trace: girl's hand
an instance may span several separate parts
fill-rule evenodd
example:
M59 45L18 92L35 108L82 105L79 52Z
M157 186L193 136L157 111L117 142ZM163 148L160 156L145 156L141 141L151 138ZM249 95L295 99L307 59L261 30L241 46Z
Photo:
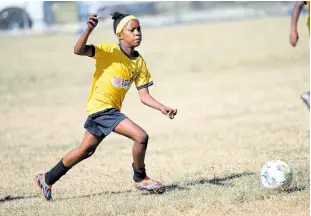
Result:
M98 19L99 15L97 14L93 14L89 16L87 22L88 29L92 31L97 25L98 21Z
M171 119L175 118L174 117L177 113L177 109L173 109L165 106L161 107L160 109L163 114L167 116Z
M297 31L291 31L290 36L290 44L294 47L295 47L299 38Z

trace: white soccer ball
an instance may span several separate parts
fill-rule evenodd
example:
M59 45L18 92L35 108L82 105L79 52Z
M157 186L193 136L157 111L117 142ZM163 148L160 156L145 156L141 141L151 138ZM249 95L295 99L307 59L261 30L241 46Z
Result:
M289 188L292 182L293 178L293 174L291 169L288 164L282 161L278 160L271 160L273 161L269 161L262 167L261 172L261 182L265 188L272 189L276 189L278 188L285 189Z

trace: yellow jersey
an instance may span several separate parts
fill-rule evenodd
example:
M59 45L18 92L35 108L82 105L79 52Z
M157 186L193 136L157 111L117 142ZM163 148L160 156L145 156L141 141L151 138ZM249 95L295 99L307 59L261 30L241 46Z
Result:
M307 5L308 11L307 24L309 31L310 34L310 1L305 1L304 3Z
M135 53L135 59L129 57L125 53L119 45L120 44L98 44L94 46L94 52L92 58L96 59L95 71L92 82L91 90L87 102L87 113L90 115L108 108L115 108L121 111L122 103L132 83L134 82L138 90L152 85L151 76L147 68L146 63L142 57L136 50Z

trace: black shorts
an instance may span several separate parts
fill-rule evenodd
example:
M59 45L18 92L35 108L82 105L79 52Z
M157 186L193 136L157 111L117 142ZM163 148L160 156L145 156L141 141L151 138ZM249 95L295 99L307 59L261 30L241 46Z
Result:
M84 128L90 133L96 136L100 137L109 135L119 123L123 120L127 118L127 116L126 116L117 109L113 108L109 108L99 112L89 115L84 125Z

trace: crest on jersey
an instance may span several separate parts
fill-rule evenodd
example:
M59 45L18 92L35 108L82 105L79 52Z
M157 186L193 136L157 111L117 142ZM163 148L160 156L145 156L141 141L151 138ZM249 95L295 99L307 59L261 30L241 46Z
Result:
M113 77L111 81L113 86L120 88L126 89L130 88L131 85L131 81L124 79L116 77Z

